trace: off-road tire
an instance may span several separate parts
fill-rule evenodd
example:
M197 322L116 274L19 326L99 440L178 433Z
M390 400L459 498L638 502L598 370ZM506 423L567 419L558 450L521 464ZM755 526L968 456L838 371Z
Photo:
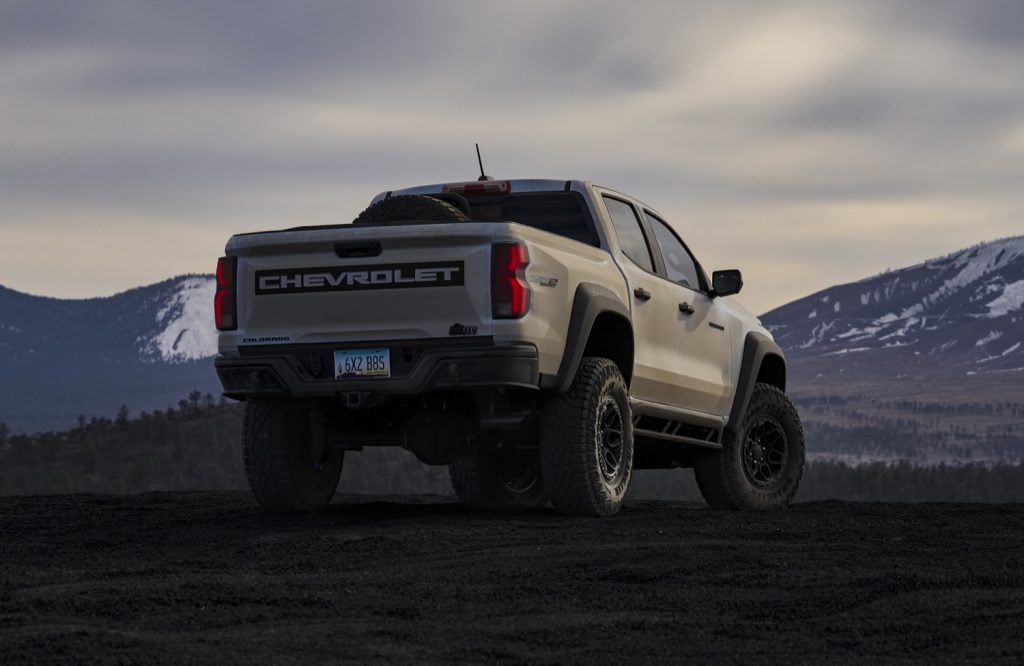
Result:
M426 195L401 195L383 199L370 205L354 220L352 224L359 225L387 222L420 220L450 222L469 221L468 216L456 207L444 201Z
M460 501L470 506L491 509L529 509L543 506L547 498L540 472L539 460L528 454L504 454L499 451L477 451L461 456L449 466L449 475L452 487Z
M330 451L323 462L312 464L310 455L309 414L300 402L287 399L249 399L246 404L243 432L243 457L246 476L250 489L258 504L267 511L282 513L317 511L327 505L335 493L343 463L343 451Z
M804 431L796 409L783 391L774 386L759 383L755 385L740 431L724 433L722 450L705 452L695 463L694 472L701 493L711 508L725 510L777 510L785 508L796 494L803 471L805 456Z
M569 389L566 393L550 395L544 402L541 417L540 445L542 478L549 498L557 511L565 515L588 516L608 516L618 512L629 485L633 461L633 433L627 386L617 366L608 358L584 357Z

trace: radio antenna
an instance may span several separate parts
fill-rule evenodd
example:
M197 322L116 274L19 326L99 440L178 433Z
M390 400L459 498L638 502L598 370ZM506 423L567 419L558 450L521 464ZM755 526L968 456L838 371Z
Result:
M480 176L477 181L488 181L493 179L486 175L483 167L480 149L478 143L475 143L478 162L480 169Z

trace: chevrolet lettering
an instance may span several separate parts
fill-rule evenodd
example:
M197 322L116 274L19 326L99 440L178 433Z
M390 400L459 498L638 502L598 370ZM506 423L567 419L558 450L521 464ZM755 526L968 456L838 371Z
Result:
M464 262L433 262L379 266L353 266L342 269L331 267L283 270L260 270L255 272L255 295L323 291L450 286L463 286Z

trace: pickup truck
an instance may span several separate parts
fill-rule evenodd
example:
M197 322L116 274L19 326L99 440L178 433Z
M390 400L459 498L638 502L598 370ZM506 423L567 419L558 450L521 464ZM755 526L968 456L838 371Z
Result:
M245 401L243 455L248 484L261 507L274 512L314 512L329 503L337 488L345 453L371 446L403 446L426 464L447 465L454 491L463 502L480 507L522 509L549 505L564 515L608 516L619 511L634 469L692 467L704 499L714 509L768 510L785 507L797 491L804 464L804 431L787 395L785 355L756 318L731 298L743 285L740 270L716 271L709 277L671 224L650 206L612 189L578 180L498 180L479 179L383 192L351 223L234 235L218 263L215 314L220 346L215 366L226 396Z

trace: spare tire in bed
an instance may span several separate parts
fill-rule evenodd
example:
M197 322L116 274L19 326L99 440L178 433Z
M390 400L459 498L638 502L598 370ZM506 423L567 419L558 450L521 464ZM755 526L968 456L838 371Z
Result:
M468 221L469 217L456 207L446 202L430 196L420 195L401 195L383 199L370 205L352 222L356 225L363 225L387 222L423 220L429 221L456 222Z

